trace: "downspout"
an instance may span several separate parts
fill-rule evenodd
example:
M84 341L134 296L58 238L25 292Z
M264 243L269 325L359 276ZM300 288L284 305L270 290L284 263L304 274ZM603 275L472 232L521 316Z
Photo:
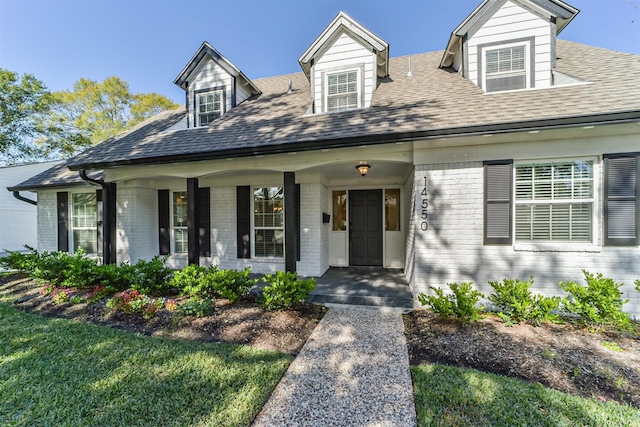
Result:
M115 235L115 184L106 182L102 179L96 179L88 177L86 170L79 170L79 174L82 179L93 184L99 185L102 189L103 199L103 218L102 222L103 230L102 234L103 238L103 264L112 264L116 263L116 257L115 244L116 240Z
M32 200L23 196L21 196L19 191L13 191L13 196L17 199L24 202L37 206L37 201Z

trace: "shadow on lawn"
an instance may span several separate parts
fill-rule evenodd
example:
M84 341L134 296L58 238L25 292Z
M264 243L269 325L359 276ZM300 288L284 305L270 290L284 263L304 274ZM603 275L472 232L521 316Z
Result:
M283 374L292 358L286 355L225 344L196 343L141 336L68 320L44 318L36 315L22 313L0 302L0 333L3 343L0 352L0 382L4 385L0 390L0 424L41 425L192 425L248 425L260 409Z

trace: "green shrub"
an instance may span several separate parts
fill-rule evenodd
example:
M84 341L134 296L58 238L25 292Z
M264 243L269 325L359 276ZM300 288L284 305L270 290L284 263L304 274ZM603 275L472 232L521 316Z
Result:
M443 318L455 318L464 323L479 320L483 307L476 308L479 299L484 297L483 294L472 288L473 282L464 282L460 284L455 283L447 284L453 293L445 295L442 289L434 287L429 287L434 291L436 295L428 295L421 293L418 297L418 301L424 306L428 306L438 315Z
M231 270L214 270L209 276L214 289L219 296L223 298L228 299L232 302L236 301L241 297L247 294L252 287L256 284L258 280L250 278L250 268L246 267L243 271ZM315 286L315 281L311 289L312 291ZM302 297L303 300L307 295Z
M622 312L622 306L629 300L622 300L621 284L616 283L613 279L604 277L600 272L594 276L584 269L583 272L588 286L582 286L575 282L561 282L560 287L570 294L562 300L565 310L571 314L577 315L581 320L589 323L602 324L610 324L623 327L629 324L629 314Z
M640 291L640 279L634 281L635 287L635 288L639 293Z
M209 280L210 272L214 271L218 268L214 266L209 268L202 266L191 264L175 272L171 280L172 286L181 290L183 294L194 296L198 295L204 297L213 292L212 286Z
M164 265L168 257L154 256L151 261L138 260L134 266L134 273L131 285L131 289L137 290L144 294L161 294L172 288L172 283L168 280L173 271Z
M72 288L80 288L92 286L98 282L99 278L97 261L87 257L83 249L79 249L76 253L72 255L66 252L44 252L38 256L33 269L30 274L33 278L57 285Z
M503 320L517 323L532 320L538 323L545 320L552 321L558 320L559 316L551 311L558 309L560 302L560 297L545 297L541 295L534 295L530 290L535 280L532 275L529 281L521 281L517 279L505 279L501 282L489 282L495 292L487 298L493 303L500 308Z
M316 280L312 278L301 280L297 280L297 273L277 271L275 275L267 274L263 278L269 284L262 289L262 297L260 302L263 307L268 310L277 310L289 307L308 298L311 292L315 288Z
M107 292L112 292L123 291L131 287L133 283L136 283L138 279L136 268L128 263L122 263L120 264L105 264L97 266L97 270L98 282L104 287Z
M182 314L186 316L191 316L202 317L206 315L212 311L213 307L213 300L208 298L191 297L186 301L178 305L178 311Z
M10 269L22 271L30 274L35 268L40 256L34 248L25 245L24 247L30 252L24 253L13 251L5 251L9 254L5 257L0 258L0 266Z

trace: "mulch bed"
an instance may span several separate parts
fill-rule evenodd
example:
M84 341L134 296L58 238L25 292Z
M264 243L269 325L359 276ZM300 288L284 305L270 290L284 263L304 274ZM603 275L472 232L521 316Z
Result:
M193 340L245 344L257 348L278 351L295 355L299 352L309 336L327 310L325 307L310 303L301 303L289 310L277 311L266 311L249 298L232 304L223 299L217 300L212 313L203 317L185 316L163 309L158 311L157 316L146 320L139 314L129 315L106 308L106 300L93 304L53 304L50 297L39 294L40 285L20 274L12 274L0 278L0 293L10 296L18 309L46 316L72 319L130 331L147 335ZM180 302L179 297L173 298Z
M519 378L572 394L629 404L640 409L640 326L636 323L632 332L622 332L611 330L594 331L577 324L544 324L537 326L526 324L507 326L494 316L489 316L478 322L464 325L453 321L440 319L432 311L418 310L405 315L405 328L411 364L438 363L471 368L506 376Z

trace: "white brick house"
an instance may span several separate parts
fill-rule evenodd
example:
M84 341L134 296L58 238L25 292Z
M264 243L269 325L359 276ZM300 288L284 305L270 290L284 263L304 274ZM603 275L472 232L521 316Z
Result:
M74 251L79 245L101 254L107 262L131 261L169 253L171 265L178 267L187 263L217 264L227 269L251 266L254 271L296 270L303 275L320 276L331 266L365 265L404 269L414 295L449 282L472 280L486 294L489 280L536 277L537 293L560 293L558 281L582 279L581 269L602 273L624 283L630 303L624 308L640 316L640 297L631 284L640 277L640 57L559 40L557 35L579 12L561 0L485 0L454 30L444 51L389 58L389 44L341 12L299 57L302 73L251 80L206 42L174 81L186 91L185 107L165 112L116 137L90 149L58 168L27 180L11 189L38 192L38 249ZM356 168L368 165L366 177Z

